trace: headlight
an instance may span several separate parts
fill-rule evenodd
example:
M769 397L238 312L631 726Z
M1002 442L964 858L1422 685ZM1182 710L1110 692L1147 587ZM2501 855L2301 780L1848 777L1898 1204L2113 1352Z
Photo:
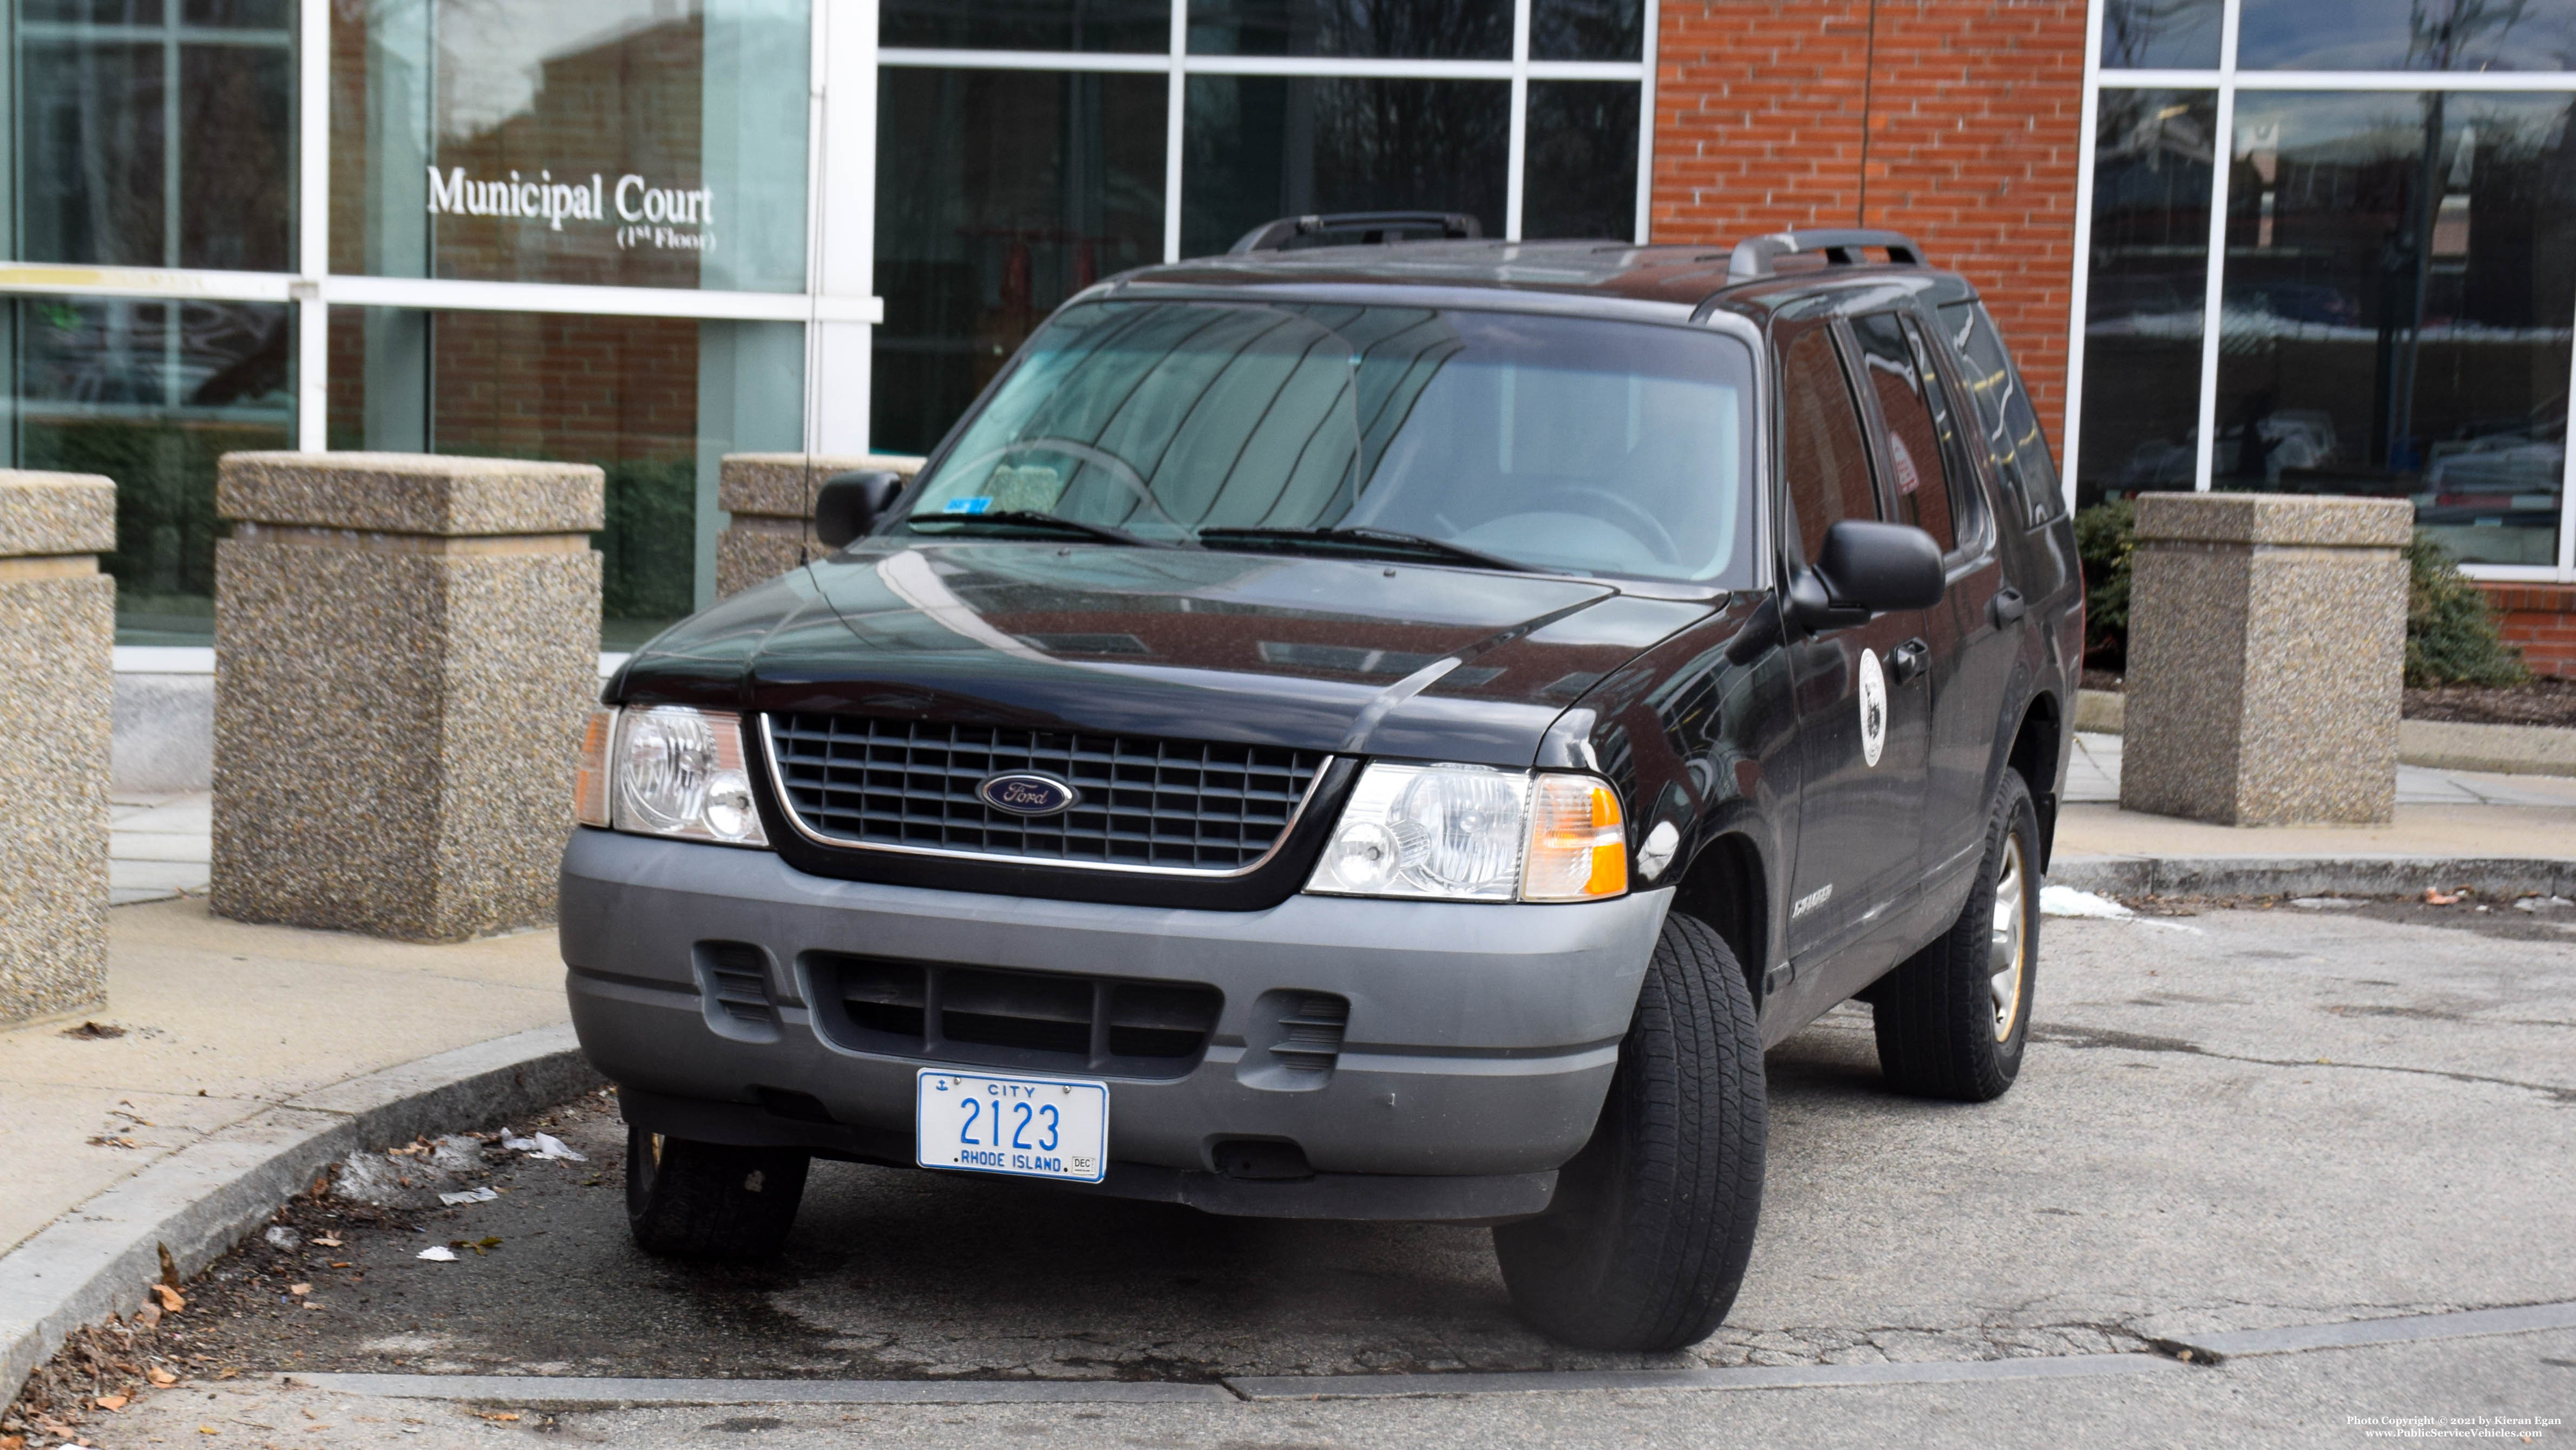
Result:
M1587 775L1525 773L1462 765L1400 765L1370 764L1353 790L1306 889L1316 893L1487 901L1569 901L1619 895L1627 885L1624 826L1616 793L1604 782Z
M614 825L618 830L750 846L768 845L754 804L738 716L678 706L659 706L615 712L615 743L610 753Z

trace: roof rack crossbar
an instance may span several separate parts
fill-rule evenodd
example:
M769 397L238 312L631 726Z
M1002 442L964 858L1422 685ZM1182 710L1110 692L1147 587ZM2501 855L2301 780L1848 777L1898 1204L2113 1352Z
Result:
M1435 232L1444 239L1480 239L1483 235L1481 224L1474 215L1428 211L1381 211L1332 214L1315 214L1275 219L1247 233L1229 249L1229 255L1280 249L1298 237L1357 232L1359 244L1399 240L1404 232Z
M1910 238L1895 231L1864 229L1828 229L1778 233L1746 239L1734 247L1727 271L1731 283L1775 275L1773 262L1781 256L1822 251L1829 265L1856 265L1862 260L1857 254L1859 248L1876 247L1887 250L1891 262L1900 265L1927 265L1922 248Z

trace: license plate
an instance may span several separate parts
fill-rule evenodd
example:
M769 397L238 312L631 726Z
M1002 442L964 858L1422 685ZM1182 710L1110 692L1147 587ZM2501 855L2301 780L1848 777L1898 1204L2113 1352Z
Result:
M1106 1084L1094 1081L973 1074L923 1068L917 1075L917 1162L923 1166L1097 1183L1104 1177L1108 1094Z

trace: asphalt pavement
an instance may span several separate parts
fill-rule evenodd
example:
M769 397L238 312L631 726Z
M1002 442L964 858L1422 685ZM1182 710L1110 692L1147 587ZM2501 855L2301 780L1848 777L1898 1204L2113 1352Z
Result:
M2510 1419L2476 1429L2558 1443L2576 1406L2576 1335L2567 1329L2185 1364L2154 1349L2218 1333L2576 1300L2576 935L2545 914L2462 908L2276 906L2128 920L2047 922L2033 1047L2021 1083L2001 1102L1976 1108L1899 1099L1880 1084L1864 1009L1842 1009L1772 1053L1772 1173L1750 1278L1727 1327L1693 1352L1659 1357L1588 1355L1552 1345L1513 1321L1482 1230L1230 1220L980 1178L819 1163L786 1259L756 1269L699 1268L646 1259L625 1240L614 1110L590 1099L543 1123L585 1160L545 1159L467 1138L343 1170L340 1196L290 1208L291 1247L255 1240L193 1286L167 1328L190 1378L83 1427L99 1443L486 1444L533 1432L625 1445L846 1443L854 1429L933 1446L1048 1436L1073 1444L1707 1443L1717 1438L1852 1443L2357 1443L2407 1417ZM349 1393L311 1375L347 1373L1021 1383L1073 1396L1048 1404L781 1404L608 1409L548 1403L536 1386L460 1400ZM1243 1401L1226 1377L1877 1364L2025 1369L2044 1361L2069 1375L1757 1390L1628 1388L1416 1398ZM1106 1380L1180 1396L1137 1403L1083 1403ZM433 1194L489 1187L492 1200L441 1207Z

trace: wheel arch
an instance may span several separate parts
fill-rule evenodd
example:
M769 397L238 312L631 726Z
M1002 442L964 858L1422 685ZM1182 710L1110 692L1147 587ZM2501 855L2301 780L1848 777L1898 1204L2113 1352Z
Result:
M2041 872L2046 872L2052 854L2058 804L2057 785L2066 735L2061 703L2055 693L2044 690L2034 694L2025 707L2006 757L2006 767L2018 771L2027 783L2039 821Z
M1746 834L1730 831L1710 839L1696 854L1678 882L1672 909L1694 916L1714 928L1736 957L1757 1011L1762 1003L1771 922L1768 880L1759 846Z

